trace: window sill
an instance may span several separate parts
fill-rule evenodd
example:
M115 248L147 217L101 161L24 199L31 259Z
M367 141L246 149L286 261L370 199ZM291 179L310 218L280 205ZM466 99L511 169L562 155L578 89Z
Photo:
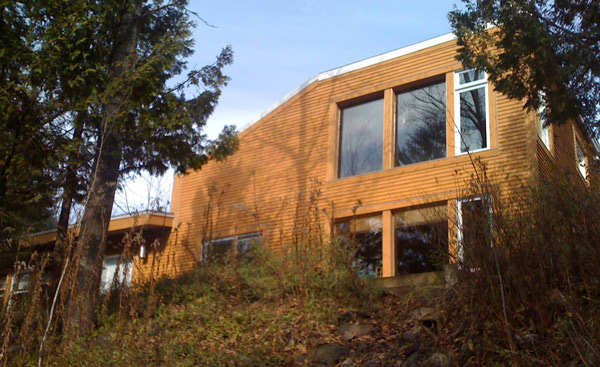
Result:
M487 147L485 148L483 148L475 150L464 152L456 151L455 154L456 157L463 156L468 156L468 155L491 150L491 148Z
M445 271L440 271L438 272L428 272L412 274L400 275L389 277L371 279L370 282L379 287L387 289L423 286L441 286L445 284Z
M581 173L577 167L576 166L576 170L578 175L587 187L590 184L588 178Z
M469 155L465 153L464 154L429 161L394 167L378 171L358 175L332 179L332 180L325 181L325 184L333 185L359 183L367 180L378 179L382 179L392 175L410 173L417 171L421 171L433 169L451 164L458 164L469 159ZM489 158L498 154L498 148L488 148L472 152L470 154L477 154L478 157L485 158Z

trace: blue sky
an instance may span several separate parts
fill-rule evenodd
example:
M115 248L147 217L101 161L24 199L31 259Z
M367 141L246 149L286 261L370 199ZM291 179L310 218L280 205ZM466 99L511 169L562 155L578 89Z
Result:
M189 9L217 28L208 27L196 18L197 27L194 32L195 53L189 60L189 68L200 67L212 63L222 48L230 44L234 51L234 63L224 71L232 80L224 90L215 112L209 119L204 131L210 137L216 137L226 123L241 127L254 120L273 105L310 78L322 72L451 32L447 16L455 4L459 5L459 0L333 1L300 0L296 1L268 0L264 1L190 0ZM114 213L145 207L149 196L161 195L170 200L170 184L172 180L169 176L160 180L145 177L128 182L125 191L118 193Z
M205 20L218 28L207 27L199 21L194 33L196 53L190 60L190 67L201 66L212 62L222 47L231 44L234 51L234 63L225 70L232 80L223 92L219 104L206 129L210 137L221 131L223 124L235 124L240 127L253 120L287 94L318 73L335 68L450 32L447 16L456 0L347 1L343 2L305 0L301 1L192 1L189 7Z

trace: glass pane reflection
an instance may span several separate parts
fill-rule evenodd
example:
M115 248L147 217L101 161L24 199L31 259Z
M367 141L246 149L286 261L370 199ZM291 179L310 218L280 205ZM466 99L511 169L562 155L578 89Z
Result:
M376 100L342 109L341 114L340 167L339 177L345 177L367 173L381 170L383 166L383 122L384 104L383 99Z
M396 167L446 157L446 90L445 83L440 83L407 92L397 94L396 142Z
M343 243L347 246L354 252L355 258L353 265L360 275L365 277L372 278L380 277L382 274L382 223L381 216L372 216L374 217L357 218L344 222L338 223L338 232Z
M461 141L461 152L473 151L480 149L487 148L487 125L485 99L485 87L474 89L460 93L460 133L458 137Z

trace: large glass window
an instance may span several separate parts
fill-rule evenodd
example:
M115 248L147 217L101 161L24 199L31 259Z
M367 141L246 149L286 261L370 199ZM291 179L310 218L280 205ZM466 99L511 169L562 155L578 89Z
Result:
M341 123L339 167L339 177L347 177L381 170L383 166L383 136L384 102L382 98L372 101L344 108L341 111Z
M443 270L443 265L448 262L448 231L447 206L443 205L399 212L394 214L395 224L396 266L396 274L399 275Z
M457 215L458 253L458 261L467 268L472 269L478 268L481 261L489 256L489 247L491 244L491 207L480 198L470 198L458 201Z
M446 91L445 82L424 87L397 94L396 129L396 166L400 166L432 160L446 157Z
M488 91L487 78L484 72L476 70L469 70L456 73L455 84L455 109L456 133L455 137L456 147L456 153L459 154L476 151L489 148L489 124L488 101Z
M204 242L202 250L202 254L203 260L221 262L235 249L235 255L238 260L250 259L252 251L260 242L261 234L258 232L235 236L220 238Z
M348 246L355 255L354 266L361 276L373 278L382 276L382 216L375 216L358 218L338 223L338 232L344 244Z

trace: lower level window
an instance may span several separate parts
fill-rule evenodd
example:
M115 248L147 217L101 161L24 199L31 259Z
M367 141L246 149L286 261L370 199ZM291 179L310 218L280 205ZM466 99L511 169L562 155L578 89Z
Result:
M447 205L442 205L398 212L394 214L395 224L396 268L396 274L400 275L436 271L441 271L448 260L448 232Z
M122 261L121 256L119 255L104 256L104 258L101 279L101 292L106 293L110 291L115 287L127 287L131 284L132 272L132 261Z
M360 275L369 278L382 277L382 216L375 216L356 218L338 223L337 228L342 241L354 254L355 258L353 265Z
M20 294L29 292L32 270L25 270L19 272L13 279L12 294Z
M204 242L202 250L202 258L206 261L222 261L230 254L234 254L238 260L246 259L250 259L252 251L261 241L261 232L256 232L242 235L220 238Z
M457 201L457 221L458 259L459 263L467 268L474 269L479 268L479 264L490 255L489 247L491 244L491 207L480 198L470 198Z
M29 292L30 286L30 280L32 272L31 270L24 270L20 271L13 276L10 284L7 280L7 276L3 275L0 279L0 298L4 297L5 293L8 292L12 295L25 293Z
M0 302L3 297L4 297L6 289L7 279L6 281L6 276L2 275L1 277L0 275Z

